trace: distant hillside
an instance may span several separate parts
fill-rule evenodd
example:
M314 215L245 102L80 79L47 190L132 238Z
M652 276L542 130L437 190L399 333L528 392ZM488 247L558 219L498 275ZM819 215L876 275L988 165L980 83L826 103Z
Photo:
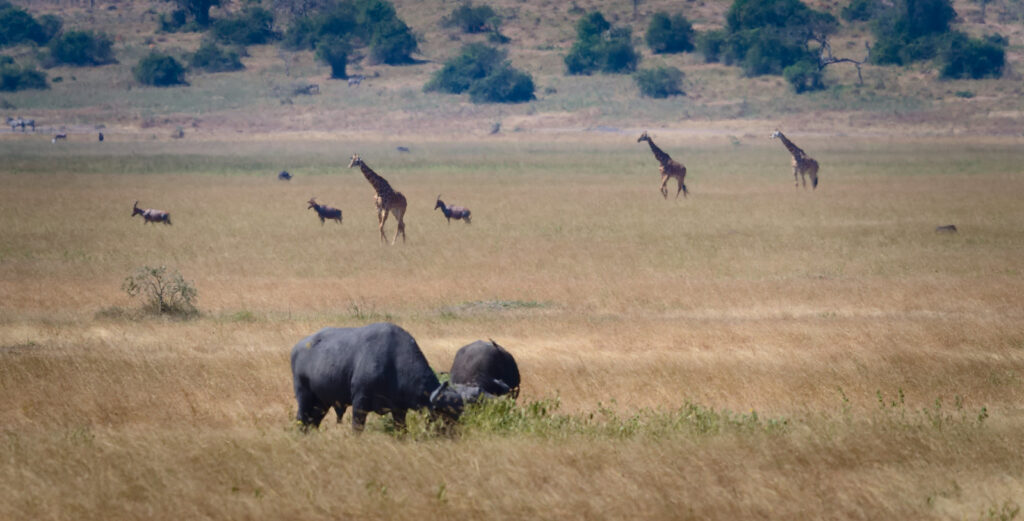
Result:
M863 66L864 85L858 85L854 67L840 63L826 69L827 90L797 96L779 75L745 78L736 67L705 63L700 54L653 55L642 42L651 15L657 11L682 12L699 32L721 26L731 1L641 1L634 18L633 2L584 0L574 2L501 0L489 3L503 19L501 33L510 38L505 47L514 66L534 76L537 100L517 105L471 104L467 96L423 92L423 85L445 60L457 53L463 43L486 40L484 35L465 35L440 23L460 3L453 1L394 1L399 15L419 38L418 63L402 66L370 65L363 61L349 64L349 73L367 76L358 87L329 77L329 67L316 61L311 51L288 52L273 44L248 47L244 71L187 75L188 87L157 88L139 86L130 70L148 52L158 50L180 58L200 47L201 33L159 33L159 17L173 9L173 3L160 1L12 1L35 14L53 13L63 18L65 27L103 31L113 36L117 64L87 68L55 67L48 70L50 90L0 93L3 116L33 117L41 127L88 131L101 124L110 133L139 133L165 137L181 128L188 136L290 132L360 132L428 134L463 132L486 135L497 126L504 133L598 129L666 128L722 136L778 125L816 132L859 134L963 134L1024 135L1024 91L1018 71L1024 39L1024 7L1014 0L1000 0L989 5L982 24L978 4L964 0L956 2L958 28L976 36L998 32L1009 39L1007 72L1002 79L941 81L927 64L907 68ZM684 71L683 96L660 100L641 98L633 80L627 75L566 76L563 58L575 39L574 25L582 13L597 9L613 24L630 26L644 66L672 65ZM837 55L863 59L872 36L867 24L843 24L832 45ZM37 51L25 45L2 50L21 62L34 60ZM808 2L813 7L837 15L846 2ZM214 19L239 10L243 2L235 1L210 11Z

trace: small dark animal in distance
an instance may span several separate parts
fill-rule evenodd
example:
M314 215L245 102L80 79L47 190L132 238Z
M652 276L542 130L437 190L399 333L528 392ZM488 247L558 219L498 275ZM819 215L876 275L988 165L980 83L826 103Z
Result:
M451 219L461 220L465 220L467 224L471 224L471 211L467 208L459 206L447 206L440 198L440 194L439 194L435 205L435 209L441 209L449 224L450 224Z
M289 172L285 171L281 171L278 175L277 177L279 180L286 181L290 181L293 177Z
M410 148L403 146L397 146L396 149L399 152L404 153L408 153L410 152Z
M101 132L99 132L98 135L98 140L99 142L103 142L104 140L104 134Z
M132 218L136 215L142 215L144 220L144 224L151 222L162 222L167 225L172 225L169 212L153 209L140 209L138 206L138 201L136 201L133 207Z
M958 228L954 225L950 224L950 225L939 226L935 228L935 233L958 233Z
M52 143L56 143L59 140L66 140L68 136L67 137L67 133L63 132L62 133L58 133L54 135L51 141Z
M314 209L316 212L323 226L326 219L336 220L340 225L342 222L342 211L339 209L330 207L325 205L321 205L316 202L315 197L308 200L309 205L307 209Z

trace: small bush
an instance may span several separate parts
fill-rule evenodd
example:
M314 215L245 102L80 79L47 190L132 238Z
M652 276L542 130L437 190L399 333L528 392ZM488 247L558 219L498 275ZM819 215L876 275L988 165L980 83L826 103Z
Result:
M274 16L272 12L260 7L247 7L236 17L214 20L211 27L211 34L220 42L238 45L258 45L268 43L275 35L273 30L274 22Z
M880 0L851 0L848 5L843 8L840 14L841 18L847 21L867 21L875 18L878 14L882 12L884 7Z
M97 66L116 62L112 49L113 42L109 36L103 33L96 33L89 31L73 30L65 33L51 42L49 46L51 59L54 63L59 64L78 66Z
M600 12L594 12L583 17L577 24L577 40L564 59L568 75L587 75L597 72L620 74L634 72L641 56L633 48L631 30L627 27L613 28L604 18Z
M12 61L8 62L0 64L0 91L15 91L33 89L45 89L49 88L46 78L46 74L29 67L20 67Z
M8 4L4 5L0 4L0 46L14 45L31 42L42 46L49 40L46 29L29 13L23 9Z
M940 77L948 79L979 79L989 77L1001 77L1005 64L1005 50L1003 46L989 40L970 38L966 34L955 32L948 38L939 54L938 61L940 65Z
M185 29L187 22L187 12L183 9L177 9L168 14L161 14L159 18L159 29L160 31L172 33L181 31Z
M342 0L331 3L326 7L308 15L294 19L284 34L282 46L291 50L314 50L320 40L329 37L336 37L346 42L350 49L369 47L369 59L370 63L401 64L413 62L411 54L418 51L418 43L410 28L400 19L391 3L383 0Z
M187 318L198 315L198 311L195 305L197 291L193 283L185 280L178 271L169 272L165 266L154 267L142 266L124 280L122 288L130 297L143 299L143 310L151 314L164 315L169 315Z
M698 35L696 45L698 51L704 56L705 62L710 63L723 61L723 50L727 44L728 36L725 30L711 30Z
M438 71L424 87L424 91L437 91L458 94L469 91L470 100L476 103L517 103L533 100L535 87L532 77L528 74L514 69L506 59L507 53L484 44L475 43L464 46L460 54L446 62L442 69Z
M185 69L177 60L170 56L155 52L151 53L139 61L133 69L133 73L136 80L145 85L160 86L160 87L187 84L185 80Z
M496 30L496 26L500 24L500 20L494 10L489 5L473 6L471 2L467 2L454 9L451 14L442 20L442 25L446 27L455 27L465 33L481 33Z
M200 47L189 59L189 67L193 69L208 72L227 72L240 70L245 68L240 59L239 53L228 49L223 48L211 41L205 41Z
M805 60L786 67L783 71L783 77L792 87L795 93L799 94L810 91L819 90L824 89L823 76L822 72L815 63Z
M395 18L388 22L377 24L370 39L369 52L369 60L372 65L382 63L390 65L404 64L413 62L411 55L418 50L418 44L415 36L407 25L402 20Z
M645 41L653 53L670 53L689 52L694 50L693 38L694 34L692 26L688 20L679 13L671 16L663 12L657 12L652 17L645 35Z
M642 95L647 97L656 98L666 98L670 96L681 95L686 95L681 88L681 85L684 75L682 71L675 67L659 67L655 69L643 69L636 72L633 77Z
M346 69L349 49L349 45L343 40L337 37L330 37L322 40L317 44L316 51L316 57L321 61L329 65L331 69L331 78L338 79L348 78Z

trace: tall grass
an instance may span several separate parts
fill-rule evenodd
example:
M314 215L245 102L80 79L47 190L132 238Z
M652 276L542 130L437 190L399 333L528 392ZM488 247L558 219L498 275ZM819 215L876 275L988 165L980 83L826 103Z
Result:
M635 136L613 132L535 139L325 141L139 142L59 147L0 140L0 183L0 394L0 482L0 518L367 518L478 517L501 518L1011 518L1021 496L1020 457L1024 363L1020 266L1023 244L1019 146L996 142L880 142L791 136L823 165L818 191L794 189L786 149L761 137L703 137L651 130L659 145L688 167L689 199L661 199L656 161ZM376 415L362 438L343 423L303 436L295 429L288 352L295 341L325 325L353 326L391 320L413 333L435 370L447 370L459 346L490 336L514 352L525 380L519 404L502 401L470 411L454 434L437 435L416 415L404 436ZM199 290L199 318L186 322L101 311L138 306L120 292L121 281L141 265L165 265L184 274ZM346 161L355 151L410 199L407 245L380 246L370 185ZM473 225L451 224L431 208L437 194L473 209ZM175 226L150 226L130 217L133 201L171 211ZM343 226L322 226L304 202L313 196L346 212ZM953 223L961 233L937 236L935 226ZM296 175L290 183L275 179L282 167Z

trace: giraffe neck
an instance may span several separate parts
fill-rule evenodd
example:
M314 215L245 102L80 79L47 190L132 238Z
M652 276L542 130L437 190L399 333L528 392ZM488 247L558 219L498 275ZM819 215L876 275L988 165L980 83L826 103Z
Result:
M392 194L393 190L388 182L383 178L377 174L367 165L361 162L360 164L360 168L363 174L373 187L378 196L383 198Z
M654 155L660 164L665 164L672 160L669 155L656 146L654 142L649 137L647 141Z
M794 158L799 160L805 156L804 151L798 147L780 132L779 137L784 145Z

